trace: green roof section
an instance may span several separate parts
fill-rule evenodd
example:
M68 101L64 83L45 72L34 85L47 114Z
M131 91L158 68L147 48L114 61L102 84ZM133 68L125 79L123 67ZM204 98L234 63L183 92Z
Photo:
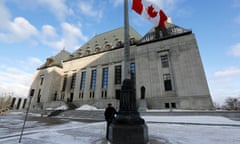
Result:
M62 50L55 56L47 58L45 63L37 69L42 69L50 67L55 66L62 68L62 62L71 60L99 53L120 48L124 47L124 27L120 27L120 28L115 29L95 36L90 40L74 52L72 54L64 49ZM130 45L136 45L137 43L142 37L140 34L131 27L129 27L129 31Z
M101 52L116 48L122 47L124 43L124 27L120 27L120 28L115 29L95 36L90 40L73 53L73 55L74 57L87 55ZM130 42L131 40L135 42L139 41L142 37L142 36L131 27L129 27L129 34Z
M56 55L52 57L46 59L46 61L43 65L38 68L38 69L42 69L50 67L55 66L62 68L62 62L65 60L69 59L71 57L71 53L70 53L67 51L63 49L64 50L62 50Z

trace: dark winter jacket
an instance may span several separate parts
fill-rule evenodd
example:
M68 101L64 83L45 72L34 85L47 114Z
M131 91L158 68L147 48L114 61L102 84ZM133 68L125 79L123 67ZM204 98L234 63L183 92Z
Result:
M116 115L116 110L112 107L107 107L104 114L106 122L107 121L112 121L112 118L113 120L115 113Z

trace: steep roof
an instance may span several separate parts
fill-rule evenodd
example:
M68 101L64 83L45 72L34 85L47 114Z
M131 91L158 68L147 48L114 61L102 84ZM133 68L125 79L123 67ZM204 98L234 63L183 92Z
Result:
M154 27L150 29L148 33L147 33L140 39L138 43L139 45L147 43L156 41L163 40L176 37L192 33L192 31L181 27L171 23L167 23L166 25L166 29L158 27Z
M62 50L56 55L46 59L46 61L43 65L38 68L38 69L42 69L54 66L61 67L62 69L62 62L65 60L69 59L69 58L71 55L72 54L67 51L63 49L64 50Z
M75 57L80 57L96 53L105 51L116 48L123 47L124 39L124 27L122 27L117 29L103 33L95 36L85 44L73 53L74 58ZM131 27L129 27L129 31L130 43L132 42L132 44L136 42L142 38L142 36Z

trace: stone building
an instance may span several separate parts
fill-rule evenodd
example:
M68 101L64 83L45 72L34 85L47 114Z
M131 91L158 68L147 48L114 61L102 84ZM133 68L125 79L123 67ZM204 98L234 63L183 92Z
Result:
M0 96L0 111L7 110L7 109L14 110L20 110L25 109L27 104L28 100L27 98L18 97L14 97L13 94L14 93L5 93L1 95Z
M213 106L200 55L195 36L191 31L172 24L168 24L167 29L153 28L144 36L142 36L130 27L130 72L135 81L136 94L138 102L145 101L148 109L168 109L172 108L181 109L212 109ZM121 84L123 80L123 73L124 27L117 29L94 36L94 37L76 51L72 53L62 50L55 56L48 58L45 63L36 70L31 89L35 90L33 101L32 108L44 109L48 107L53 107L61 103L70 103L79 106L85 104L93 105L99 108L104 108L107 103L111 102L118 106L120 94Z

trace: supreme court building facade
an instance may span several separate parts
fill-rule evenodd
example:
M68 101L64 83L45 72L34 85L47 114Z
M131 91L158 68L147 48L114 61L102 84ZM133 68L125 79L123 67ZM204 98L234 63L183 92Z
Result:
M145 100L148 109L169 109L173 108L180 109L212 109L213 105L199 51L195 36L191 31L172 24L168 24L167 29L153 28L148 33L143 36L130 27L130 70L131 76L135 81L136 96L138 103ZM114 104L118 108L119 99L121 92L121 84L123 80L123 73L124 27L116 29L95 36L73 53L70 53L65 50L60 51L57 55L46 59L46 62L36 70L31 87L35 92L32 101L32 108L43 109L50 106L54 107L61 103L71 103L77 106L87 104L96 106L98 108L104 108L110 102Z

